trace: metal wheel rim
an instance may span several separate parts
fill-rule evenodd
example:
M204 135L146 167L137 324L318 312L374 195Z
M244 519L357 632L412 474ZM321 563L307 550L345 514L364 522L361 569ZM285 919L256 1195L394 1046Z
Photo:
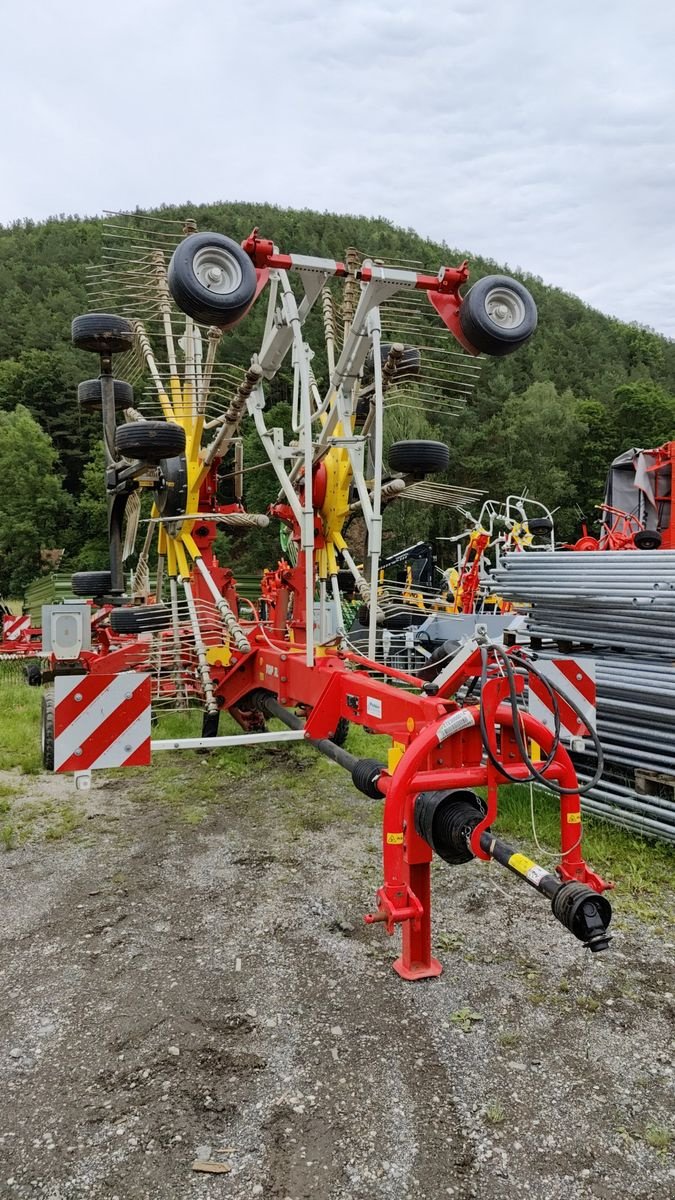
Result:
M497 287L490 290L486 296L484 302L486 312L493 324L502 329L514 329L523 324L525 317L525 305L520 296L510 289L501 287Z
M227 295L237 290L242 281L242 270L235 257L227 249L216 246L207 246L197 251L192 262L192 271L201 286L207 290L219 295Z

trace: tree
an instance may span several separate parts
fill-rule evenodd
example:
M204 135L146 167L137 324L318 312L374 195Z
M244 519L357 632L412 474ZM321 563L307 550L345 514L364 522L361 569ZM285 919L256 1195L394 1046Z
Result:
M98 570L107 568L109 557L107 510L107 503L105 485L105 461L103 441L96 444L91 458L85 466L83 474L83 487L75 509L74 533L76 537L72 547L73 570Z
M0 589L6 596L18 596L40 569L40 547L63 546L71 515L72 503L64 489L57 468L57 455L50 438L40 427L25 407L20 404L12 413L0 412Z
M631 447L652 448L675 436L675 397L650 380L642 380L623 385L616 390L612 412L616 441L616 453Z
M0 409L12 409L18 404L22 404L30 411L50 437L57 451L63 469L65 486L72 494L79 491L83 466L87 458L93 437L100 434L100 415L81 410L77 400L78 369L72 355L61 350L40 350L31 348L22 351L18 358L0 361Z

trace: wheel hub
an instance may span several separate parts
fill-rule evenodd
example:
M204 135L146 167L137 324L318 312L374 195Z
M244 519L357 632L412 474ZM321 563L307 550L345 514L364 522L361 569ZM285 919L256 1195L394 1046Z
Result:
M192 269L196 278L203 287L210 291L220 295L226 295L235 291L242 284L242 270L236 259L227 249L213 245L202 248L195 254L192 264Z
M504 288L493 288L487 295L485 299L485 310L493 323L503 329L512 329L522 324L525 317L525 306L522 300L516 293Z

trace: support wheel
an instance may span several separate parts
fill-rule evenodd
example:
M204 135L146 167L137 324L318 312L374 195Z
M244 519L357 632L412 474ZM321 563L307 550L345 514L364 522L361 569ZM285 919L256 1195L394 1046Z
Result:
M111 592L112 586L112 576L110 571L85 571L76 573L71 576L71 587L74 595L89 598L101 597Z
M534 535L539 534L550 534L553 530L553 523L551 519L547 517L536 518L528 519L527 523L528 531Z
M91 410L97 410L101 408L102 396L102 386L100 378L82 381L78 386L78 401L81 407ZM121 408L127 408L133 405L134 395L132 386L123 380L113 379L115 406Z
M661 547L662 541L661 535L658 531L645 529L635 533L634 540L635 547L639 550L650 551L657 550Z
M494 275L485 277L472 286L463 299L459 312L459 321L464 336L475 350L495 357L506 356L523 346L535 332L537 325L537 311L535 303L529 291L518 281L505 276Z
M169 264L167 278L170 291L179 308L199 323L226 328L235 324L245 313L255 298L257 283L256 271L250 258L235 241L223 235L211 233L196 233L185 238L176 249Z
M115 633L126 634L154 633L170 629L172 624L171 610L166 605L154 604L129 607L113 608L110 614L110 627Z
M345 746L350 728L350 723L348 719L343 717L340 717L337 724L336 730L329 740L338 747Z
M73 318L71 326L71 339L74 346L79 349L108 356L117 353L124 353L133 348L133 328L126 318L114 315L97 313L90 313Z
M393 443L389 449L388 460L391 469L402 473L421 476L430 473L444 472L448 470L449 464L449 450L446 444L437 441L415 440L407 440Z
M50 689L44 691L42 696L41 717L41 747L42 761L44 769L50 771L54 771L55 728L54 692Z
M173 457L182 454L185 450L185 432L180 426L164 421L152 420L154 421L132 422L118 427L115 436L115 445L118 452L126 458L154 463L159 463L161 459Z

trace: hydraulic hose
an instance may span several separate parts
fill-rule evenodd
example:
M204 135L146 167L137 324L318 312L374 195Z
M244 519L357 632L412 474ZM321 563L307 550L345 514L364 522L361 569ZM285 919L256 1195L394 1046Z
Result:
M551 763L559 744L560 719L558 705L549 681L526 659L514 655L517 664L537 678L553 697L555 728L553 746L546 760L538 765L530 758L520 724L520 715L512 659L501 647L494 645L490 647L501 660L509 686L509 695L513 718L514 735L522 760L529 772L529 779L516 778L509 773L504 764L494 754L490 745L483 709L479 709L479 726L484 747L491 763L512 783L535 781L558 795L584 795L598 783L604 768L604 756L596 731L590 731L598 759L595 775L582 787L566 787L545 776L544 772ZM481 691L487 682L488 649L481 646ZM574 701L566 695L565 700L582 723L586 719Z

